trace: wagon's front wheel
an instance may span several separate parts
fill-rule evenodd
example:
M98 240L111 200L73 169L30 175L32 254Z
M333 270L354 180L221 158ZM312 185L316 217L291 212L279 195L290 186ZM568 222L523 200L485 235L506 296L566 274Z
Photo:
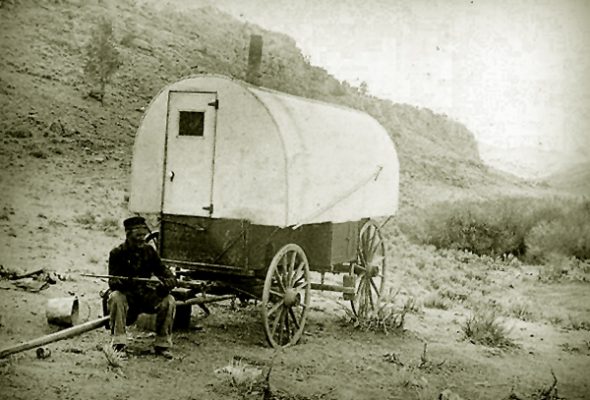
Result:
M287 244L278 251L273 258L267 272L262 297L262 316L267 339L272 347L285 347L296 344L300 339L303 333L309 307L311 288L309 266L307 258L302 248L295 244Z
M360 319L366 318L371 311L378 307L378 303L385 287L386 262L385 255L385 247L382 235L378 226L375 222L370 220L366 222L360 230L357 254L357 263L354 267L354 274L356 274L356 283L355 296L351 303L353 313Z

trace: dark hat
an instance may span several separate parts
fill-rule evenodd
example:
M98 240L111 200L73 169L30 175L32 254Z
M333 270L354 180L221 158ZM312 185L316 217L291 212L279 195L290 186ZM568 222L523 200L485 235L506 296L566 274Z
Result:
M145 222L145 218L138 216L134 216L124 220L123 223L125 230L130 230L139 227L147 227L146 223Z

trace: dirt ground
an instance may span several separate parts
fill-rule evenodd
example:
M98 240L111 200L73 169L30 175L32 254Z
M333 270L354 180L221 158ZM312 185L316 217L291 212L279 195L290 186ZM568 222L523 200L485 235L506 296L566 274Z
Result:
M38 360L34 348L0 360L0 397L8 399L173 399L215 399L264 398L264 392L255 386L237 386L218 370L237 358L268 373L272 399L436 399L445 390L464 399L542 398L539 393L551 386L554 372L560 398L575 399L590 398L590 331L590 292L586 278L541 282L538 268L529 266L499 267L491 271L479 270L489 282L479 288L486 299L525 299L537 317L528 322L506 316L505 320L516 346L501 350L464 341L461 326L470 312L458 301L447 309L429 308L421 303L429 288L426 267L417 272L415 248L400 252L390 245L389 286L417 299L417 304L407 316L404 331L387 333L355 329L346 319L345 302L335 293L312 292L312 309L301 344L278 352L266 346L258 306L252 302L244 307L227 302L212 305L209 317L194 306L191 329L174 332L175 358L169 361L149 353L151 334L134 326L132 330L131 357L118 368L110 367L102 348L110 340L107 330L100 328L77 337L46 345L52 355ZM47 299L71 296L79 297L81 322L101 316L99 293L107 285L99 279L80 277L80 273L106 273L107 252L122 239L121 221L126 215L124 199L126 182L115 161L71 165L60 159L47 160L30 157L24 162L10 156L3 158L2 188L8 195L2 197L0 224L0 262L5 268L29 271L43 267L66 278L36 293L12 287L6 279L0 281L0 347L7 347L57 330L47 325L45 313ZM443 275L468 276L468 270L452 266Z

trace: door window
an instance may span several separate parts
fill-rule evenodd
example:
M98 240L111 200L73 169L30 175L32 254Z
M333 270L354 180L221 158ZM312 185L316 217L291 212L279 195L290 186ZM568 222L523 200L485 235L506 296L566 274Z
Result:
M184 111L179 111L179 130L178 134L181 136L198 136L202 137L204 134L204 120L205 114L204 112Z

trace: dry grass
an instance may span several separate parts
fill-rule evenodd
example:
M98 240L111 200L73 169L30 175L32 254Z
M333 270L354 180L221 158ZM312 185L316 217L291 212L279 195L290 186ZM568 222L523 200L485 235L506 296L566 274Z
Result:
M116 350L110 345L105 345L102 347L102 351L106 358L108 363L108 367L115 369L120 369L123 365L125 358L124 353Z
M510 302L506 307L505 305L505 311L508 316L516 318L525 321L531 322L536 320L537 316L533 309L533 307L530 302L524 299L520 298Z
M78 215L74 218L74 222L78 224L82 225L88 228L93 227L95 226L96 222L96 216L89 211L86 211L85 213Z
M557 386L558 381L556 376L552 369L551 374L553 378L552 383L548 386L537 389L534 393L529 396L524 397L520 394L516 393L514 388L511 389L511 393L505 398L508 400L565 400L565 398L559 396Z
M363 331L367 331L382 332L386 334L397 331L403 331L406 315L410 312L416 312L418 308L415 298L410 296L400 302L396 301L397 293L392 295L390 290L390 295L381 299L376 308L368 311L363 317L359 317L352 312L347 306L341 305L346 313L345 319L347 323L352 325L356 329Z
M568 320L565 326L567 329L576 330L583 330L590 331L590 321L588 320L584 320L575 316L571 314L568 315Z
M215 375L223 379L231 386L241 390L248 392L252 391L257 384L261 383L264 378L262 369L258 366L249 364L239 357L233 357L231 361L225 366L214 370Z
M501 322L497 316L496 311L488 309L479 309L472 313L465 321L461 327L463 331L465 338L469 340L473 343L491 347L504 348L514 347L516 343L508 336L509 330Z
M446 298L442 296L440 292L436 291L437 292L432 292L425 296L423 300L423 306L427 308L439 309L446 310L452 307L452 302Z

